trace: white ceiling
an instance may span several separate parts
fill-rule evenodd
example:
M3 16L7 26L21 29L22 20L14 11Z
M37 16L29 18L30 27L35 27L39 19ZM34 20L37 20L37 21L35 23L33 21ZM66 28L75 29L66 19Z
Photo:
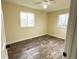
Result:
M16 4L29 7L40 10L44 10L43 6L39 4L35 4L38 2L45 1L43 0L1 0L4 1ZM70 0L55 0L55 3L51 2L53 4L46 9L47 12L59 10L64 9L66 9L70 7Z

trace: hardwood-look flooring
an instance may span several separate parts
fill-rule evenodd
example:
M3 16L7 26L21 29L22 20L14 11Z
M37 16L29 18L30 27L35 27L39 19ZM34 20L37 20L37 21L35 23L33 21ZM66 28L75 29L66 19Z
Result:
M64 48L64 40L55 38L48 36L44 36L40 37L31 39L16 43L9 45L12 47L8 48L7 47L9 59L62 59Z

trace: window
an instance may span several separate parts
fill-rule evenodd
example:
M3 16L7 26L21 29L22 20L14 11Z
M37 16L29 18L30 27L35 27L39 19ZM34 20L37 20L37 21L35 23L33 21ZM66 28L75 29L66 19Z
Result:
M68 14L63 14L59 15L59 19L58 17L59 20L58 25L60 27L66 27L68 22L68 18L69 14L67 13Z
M34 14L33 13L25 12L20 12L20 21L21 27L34 27Z

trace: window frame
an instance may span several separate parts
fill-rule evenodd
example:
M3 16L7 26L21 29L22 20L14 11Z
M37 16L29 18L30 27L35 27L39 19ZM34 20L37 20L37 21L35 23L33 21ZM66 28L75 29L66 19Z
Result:
M34 27L35 25L35 14L31 12L22 12L21 10L20 15L20 25L22 28L27 27ZM28 21L31 20L34 22L32 24L28 24L32 22ZM28 16L31 15L30 17ZM22 16L23 14L24 16ZM24 15L24 14L25 14L26 15ZM24 20L24 18L25 18L25 19ZM34 19L31 19L32 18ZM24 23L24 21L25 21L25 22Z
M58 27L65 28L67 27L69 17L69 13L65 13L63 14L59 14L58 17ZM60 24L61 22L60 21L60 17L61 15L65 15L65 16L64 20L65 18L64 22L65 20L64 24Z

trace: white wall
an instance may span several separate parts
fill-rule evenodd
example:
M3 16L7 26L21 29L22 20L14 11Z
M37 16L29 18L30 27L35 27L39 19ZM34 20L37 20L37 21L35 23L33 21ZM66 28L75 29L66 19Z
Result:
M47 22L46 15L44 11L37 10L26 7L21 6L9 3L5 2L3 2L2 5L4 14L4 18L5 26L6 34L7 44L13 43L19 41L25 40L31 38L39 36L44 35L47 33L47 28L46 30L47 26ZM33 27L27 28L29 27L21 28L20 23L20 13L21 11L26 12L31 12L35 14L35 26Z
M66 37L66 28L61 28L57 27L58 19L57 18L59 14L67 13L68 11L68 9L56 11L47 13L43 11L38 10L26 7L25 7L18 5L6 2L2 2L2 4L4 15L4 22L5 26L6 38L7 44L8 44L20 41L35 37L47 34L60 38L65 39ZM31 12L35 14L35 27L29 28L25 27L27 28L21 28L20 23L20 12L22 11L27 12Z
M58 26L59 18L58 20L59 15L64 14L69 12L68 9L64 9L66 10L61 10L48 13L48 21L47 19L48 25L48 34L52 36L58 37L59 38L66 39L66 33L67 27L60 27Z

